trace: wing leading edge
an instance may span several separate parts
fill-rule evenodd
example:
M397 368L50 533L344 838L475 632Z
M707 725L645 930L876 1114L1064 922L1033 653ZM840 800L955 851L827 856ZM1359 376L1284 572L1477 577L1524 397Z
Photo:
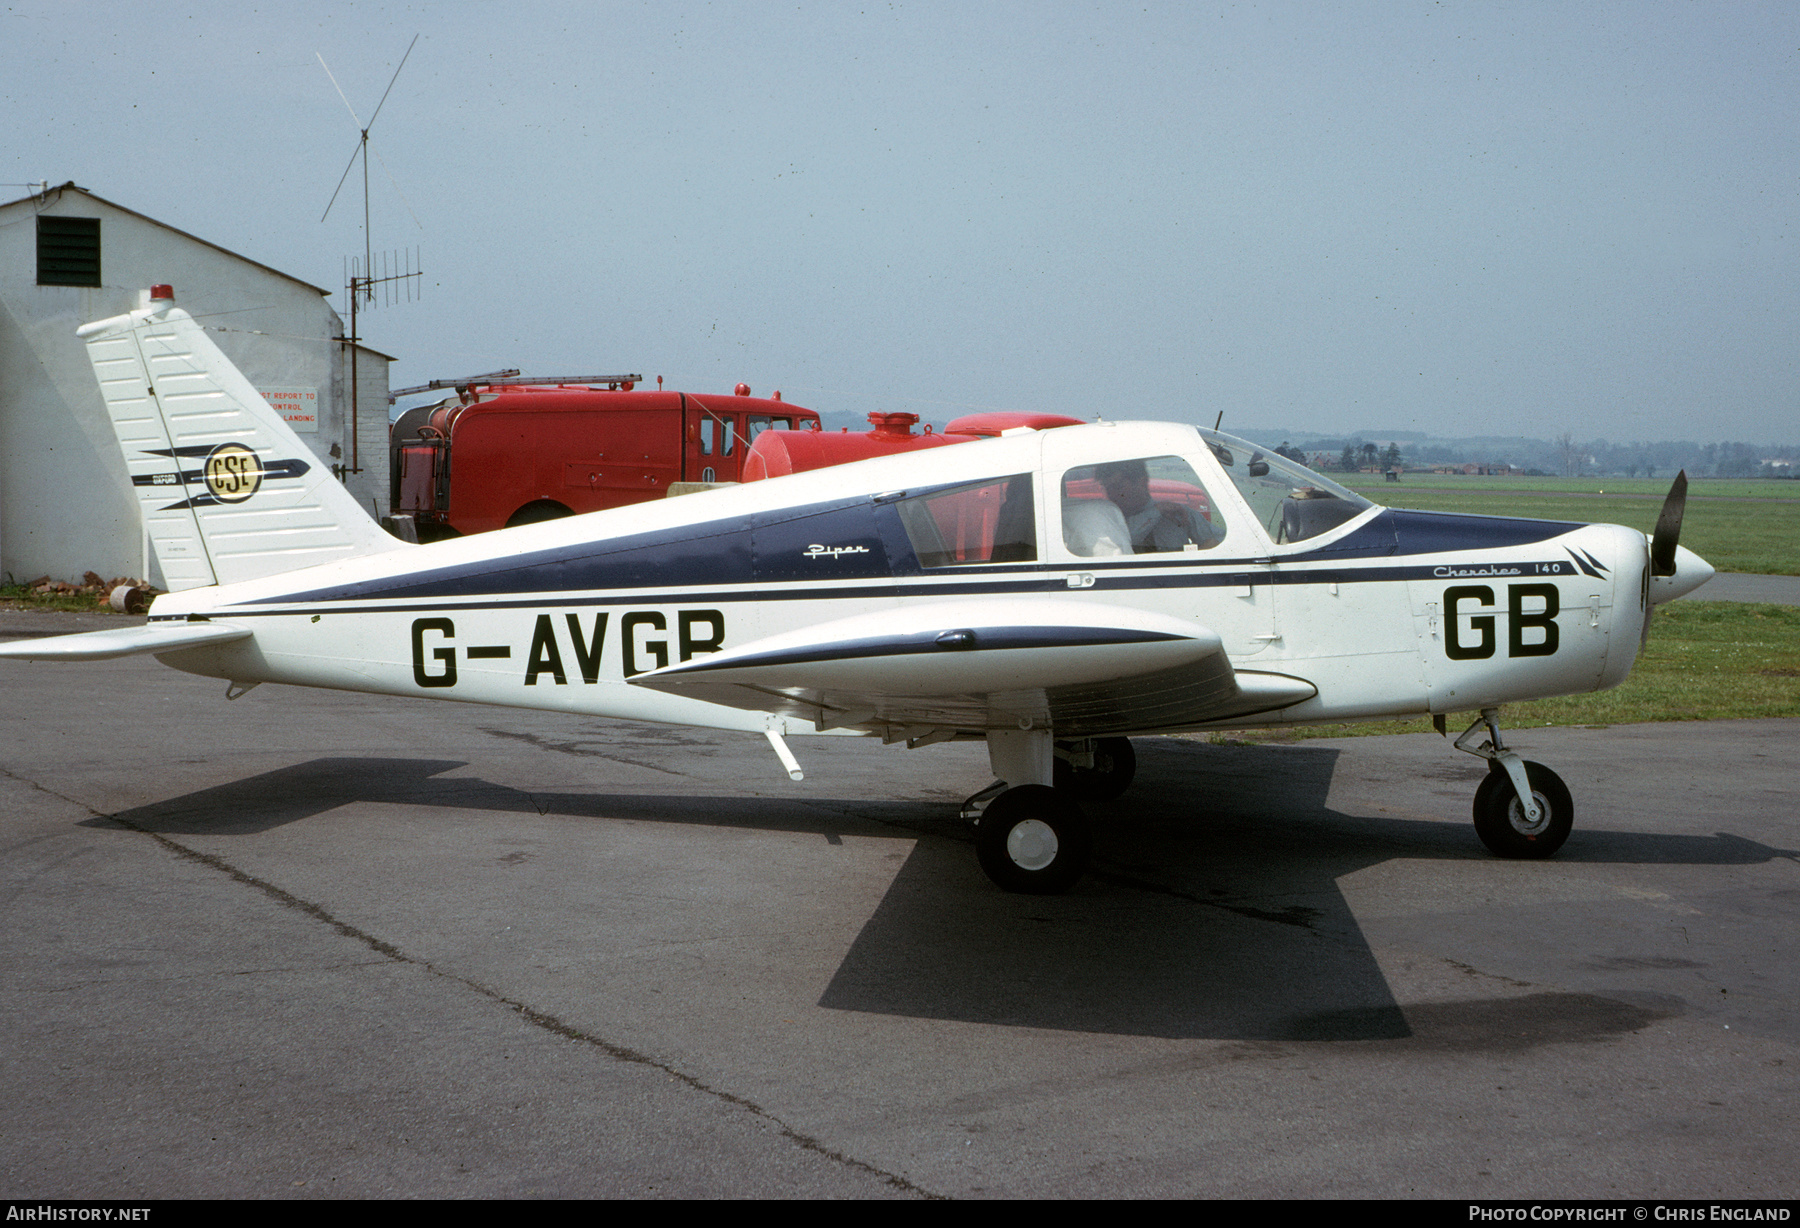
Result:
M28 639L0 646L0 658L42 661L80 661L103 660L146 653L163 653L250 638L253 633L250 629L209 622L166 622L78 634Z
M1313 684L1283 675L1234 671L1217 634L1196 623L1150 612L1069 602L997 599L896 607L788 632L634 677L632 684L733 707L810 720L818 727L904 728L912 738L931 730L963 731L1049 728L1070 737L1181 728L1287 706L1317 694Z

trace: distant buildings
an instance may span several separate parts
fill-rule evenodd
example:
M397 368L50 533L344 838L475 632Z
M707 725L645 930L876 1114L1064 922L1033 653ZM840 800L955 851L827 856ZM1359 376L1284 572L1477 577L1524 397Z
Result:
M1450 464L1430 466L1427 471L1438 474L1505 476L1521 474L1524 470L1508 464L1467 463L1467 464Z
M179 304L211 331L214 342L288 418L320 463L335 470L373 516L386 514L388 497L388 355L358 347L354 415L346 331L323 290L68 184L0 205L0 577L69 579L91 569L108 578L127 575L161 582L144 542L137 506L77 326L136 309L149 285L171 284Z

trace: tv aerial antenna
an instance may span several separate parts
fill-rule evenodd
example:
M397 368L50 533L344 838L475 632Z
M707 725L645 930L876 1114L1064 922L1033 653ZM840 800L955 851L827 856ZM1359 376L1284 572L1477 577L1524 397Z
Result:
M372 247L369 179L370 132L420 36L415 34L366 125L362 122L320 53L314 53L339 95L359 132L358 142L320 221L327 219L352 171L361 162L364 211L365 252L360 270L351 270L347 288L353 312L358 304L371 307L375 304L376 285L383 285L389 305L396 301L404 286L405 297L410 301L414 279L423 276L414 266L417 262L416 249L402 258L385 254L381 274L377 277ZM417 226L422 227L399 185L383 161L382 168Z
M365 251L359 266L354 256L347 259L346 290L350 316L348 334L339 340L349 348L351 401L350 464L334 466L340 479L348 474L361 472L359 442L358 312L375 306L378 286L387 305L412 298L422 278L417 248L404 252L385 252L378 276L373 255L370 216L369 168L370 132L420 36L415 34L366 125L359 117L320 53L315 54L359 131L359 140L320 221L325 222L358 160L362 163ZM391 171L382 163L382 168L417 226L423 228Z

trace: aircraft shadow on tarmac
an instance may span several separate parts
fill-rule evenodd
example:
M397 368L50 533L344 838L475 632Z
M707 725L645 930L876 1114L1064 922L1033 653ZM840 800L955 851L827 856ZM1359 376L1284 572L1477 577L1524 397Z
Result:
M1325 804L1338 751L1309 747L1146 746L1138 785L1124 800L1089 807L1097 821L1094 871L1067 896L1012 896L992 888L975 864L968 827L934 802L524 792L478 779L448 776L462 761L378 758L318 759L113 815L134 829L169 835L252 835L356 802L816 833L835 843L845 836L912 834L917 844L837 969L818 1004L830 1009L1088 1032L1272 1042L1396 1040L1429 1047L1490 1048L1601 1038L1640 1028L1667 1013L1583 994L1549 994L1399 1008L1336 882L1340 877L1391 859L1463 860L1487 857L1466 825L1347 815ZM1751 864L1795 854L1724 833L1711 837L1578 831L1562 857L1585 862Z

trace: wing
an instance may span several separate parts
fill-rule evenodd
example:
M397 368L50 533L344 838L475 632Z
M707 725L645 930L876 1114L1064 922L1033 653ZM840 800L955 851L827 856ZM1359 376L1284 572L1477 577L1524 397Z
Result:
M209 622L165 622L87 633L28 639L0 646L0 658L47 661L84 661L109 659L145 653L161 653L249 638L253 633L250 629Z
M1071 738L1178 728L1284 707L1317 694L1311 683L1283 675L1234 671L1217 634L1186 620L1125 608L1036 599L1000 599L905 606L804 628L630 678L636 685L730 706L811 720L817 728L860 727L916 739L938 732L1047 728Z

